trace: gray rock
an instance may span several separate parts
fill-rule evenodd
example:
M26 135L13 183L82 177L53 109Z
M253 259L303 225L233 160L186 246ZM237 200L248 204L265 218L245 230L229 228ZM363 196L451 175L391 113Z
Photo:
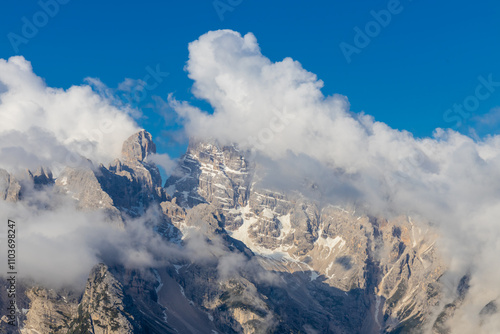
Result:
M244 154L233 146L221 146L212 141L205 142L192 140L174 175L167 180L165 186L178 202L187 209L187 217L191 217L193 213L210 208L205 203L221 210L222 216L214 220L207 216L202 219L186 219L203 229L212 232L223 227L232 237L242 241L261 258L262 265L267 269L294 277L300 272L309 271L310 279L301 283L315 294L315 288L308 287L320 280L336 291L345 291L350 297L343 304L357 305L358 323L338 323L334 326L339 332L352 330L375 331L397 331L404 327L428 322L442 295L441 289L437 280L445 270L434 247L436 235L429 226L427 233L420 233L408 217L399 217L389 221L358 214L354 208L346 209L321 203L302 194L280 192L262 187L258 181L264 178L259 173L264 169L245 160ZM331 312L332 317L338 317L346 310L333 311L311 306L313 313Z
M29 310L27 314L27 318L21 333L32 334L43 333L66 334L68 331L68 326L71 322L73 317L77 312L78 304L78 300L74 294L62 291L57 292L51 289L47 289L42 287L33 287L25 293L30 300Z
M128 138L124 143L122 149L122 155L124 160L133 161L145 161L149 155L156 153L156 146L152 140L152 137L150 133L144 130L142 130Z
M9 201L14 202L18 201L20 199L21 187L20 183L17 181L15 177L11 175L4 169L0 169L0 199Z
M125 304L125 296L122 285L109 271L107 266L103 264L99 264L92 269L81 302L69 327L69 333L84 333L107 334L115 333L124 334L137 332L140 330L131 314L127 312Z
M54 182L53 176L51 171L47 168L39 167L34 174L28 171L28 172L30 176L34 183L35 187L39 189L44 186L53 184Z

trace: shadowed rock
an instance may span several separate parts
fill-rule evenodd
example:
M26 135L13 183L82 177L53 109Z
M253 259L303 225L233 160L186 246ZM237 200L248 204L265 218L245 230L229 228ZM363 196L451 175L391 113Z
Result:
M20 197L21 186L17 180L4 169L0 169L0 199L9 201L14 202L18 201Z

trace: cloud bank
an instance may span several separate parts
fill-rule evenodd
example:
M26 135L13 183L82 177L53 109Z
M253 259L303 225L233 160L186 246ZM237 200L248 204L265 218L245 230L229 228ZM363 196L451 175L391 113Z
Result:
M123 140L140 129L130 115L132 109L115 106L112 99L93 90L90 85L73 86L66 90L48 87L43 80L34 73L31 64L20 55L6 60L0 58L0 167L12 171L18 169L35 169L40 166L52 166L54 170L60 165L79 165L82 156L97 162L107 163L120 155Z
M187 134L194 137L212 137L224 144L234 143L263 157L284 170L290 170L290 164L305 167L311 166L320 171L315 178L325 194L335 194L337 198L348 196L350 201L364 204L372 214L400 214L419 215L438 225L443 237L442 250L449 262L451 271L461 275L469 270L473 273L467 311L471 316L453 332L469 333L479 325L478 313L487 302L500 296L500 270L493 265L500 250L500 224L496 221L500 215L500 136L492 136L474 140L451 130L436 129L432 138L417 139L409 132L396 130L366 114L350 112L347 98L339 95L324 96L321 91L323 84L315 75L303 69L300 63L289 58L274 63L262 55L254 34L249 33L244 36L229 30L220 30L207 33L189 45L189 58L186 69L190 78L194 80L193 95L209 102L215 111L211 114L170 97L170 104L184 120ZM314 178L314 169L304 168L308 178ZM499 323L485 325L500 328Z
M38 284L53 288L67 287L80 289L84 286L90 270L96 263L104 262L110 265L116 264L135 269L166 266L170 261L182 261L195 262L209 259L220 265L221 275L228 276L231 268L224 264L234 256L238 257L240 266L246 266L240 255L229 254L220 240L209 244L204 239L186 240L183 247L165 241L153 228L164 219L158 208L152 208L138 219L126 219L124 228L120 223L113 224L105 213L98 211L92 212L78 210L72 199L59 193L56 188L51 186L35 190L33 182L26 178L25 169L35 170L41 166L50 168L56 173L66 167L87 166L87 158L94 163L106 163L120 157L123 143L129 136L140 129L132 118L138 116L139 111L123 103L119 93L134 83L128 78L117 90L108 89L99 79L91 78L86 79L87 84L71 87L66 90L48 87L43 80L34 73L30 63L22 57L13 57L7 60L0 59L0 167L16 174L23 186L23 199L15 203L0 201L0 209L3 219L13 219L17 225L17 258L20 278L33 280ZM175 167L175 161L165 154L158 153L150 156L148 160L169 171ZM2 226L0 232L6 241L7 227ZM6 244L2 243L3 253L7 254Z
M150 225L159 221L160 214L154 210L148 211L142 218L126 220L126 227L120 227L116 224L110 223L103 212L95 211L91 212L78 210L74 201L67 197L59 194L52 187L34 192L30 191L23 200L15 203L0 201L0 211L3 217L14 220L16 224L16 256L18 276L22 279L32 280L37 284L51 288L65 287L79 290L83 288L91 268L100 261L111 265L116 264L135 269L148 268L165 265L169 257L175 257L179 252L176 248L166 242ZM2 238L6 241L7 225L0 227ZM7 255L7 244L2 242L1 248ZM6 264L4 259L1 264Z
M16 270L20 279L27 280L49 288L69 288L77 291L83 289L91 269L95 264L103 262L111 266L115 265L137 270L165 267L170 264L191 263L214 266L220 279L228 279L238 273L254 276L259 282L276 283L276 276L261 268L255 259L245 257L242 253L231 252L221 237L213 234L210 240L195 228L184 235L182 244L169 242L157 232L154 227L163 222L163 215L158 207L151 207L139 218L124 220L124 227L121 222L112 222L104 211L84 211L77 209L75 201L67 196L60 194L53 186L39 190L27 189L25 197L22 201L14 202L0 201L0 211L3 217L15 221L16 235ZM0 238L7 240L7 224L0 226ZM7 243L0 244L0 250L7 254ZM7 263L5 258L0 263L6 267Z

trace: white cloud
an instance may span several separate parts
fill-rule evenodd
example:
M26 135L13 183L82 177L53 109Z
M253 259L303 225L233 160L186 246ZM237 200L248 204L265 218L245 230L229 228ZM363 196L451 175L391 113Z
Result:
M338 95L326 97L321 92L323 83L290 57L274 63L261 54L255 36L250 33L244 36L230 30L220 30L207 33L189 45L189 60L186 67L190 78L194 80L193 91L198 98L207 100L214 109L213 115L170 97L170 104L185 121L185 127L189 136L217 138L222 144L237 143L240 147L252 149L271 161L276 171L282 163L316 168L320 173L315 176L305 173L296 177L317 178L325 194L346 191L353 201L366 204L373 214L418 214L437 224L443 234L442 249L453 271L459 275L469 270L473 271L472 290L487 289L493 299L500 295L500 287L495 282L500 281L500 269L492 266L499 252L500 226L497 222L500 212L498 201L500 197L500 137L494 136L477 141L451 130L436 129L433 138L416 139L408 132L395 130L367 115L351 113L347 98ZM470 297L468 309L477 314L484 305L484 292L480 298ZM332 198L343 197L337 193ZM302 168L312 174L311 169ZM332 172L325 172L325 166Z
M148 162L151 162L162 168L167 174L171 174L174 170L176 166L177 162L176 160L172 159L169 155L165 154L160 154L156 153L158 154L153 154L148 157Z
M164 239L152 229L151 223L157 223L160 219L160 213L154 209L148 210L144 216L139 219L126 220L125 227L107 220L104 213L99 211L92 212L77 210L75 203L70 199L57 194L53 189L48 188L42 191L28 193L24 200L14 203L0 201L0 211L3 217L16 221L16 268L19 278L33 280L38 284L52 288L68 287L78 289L83 289L91 267L100 262L104 262L110 265L118 264L135 269L148 268L166 265L168 258L183 256L176 246L166 243ZM3 239L1 249L7 255L7 226L5 223L0 229L0 234ZM2 265L6 265L6 260L2 260Z
M94 161L106 163L119 156L123 140L140 129L129 114L130 110L116 107L113 103L113 99L95 91L89 85L73 86L66 90L48 87L43 80L34 73L30 63L20 56L6 60L0 59L0 139L0 167L8 170L29 168L34 169L41 165L50 167L56 162L65 165L77 164L81 155Z

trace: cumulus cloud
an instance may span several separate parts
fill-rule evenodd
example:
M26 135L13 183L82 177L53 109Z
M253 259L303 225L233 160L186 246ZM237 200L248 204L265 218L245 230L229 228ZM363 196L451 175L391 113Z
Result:
M315 75L302 68L301 64L289 58L274 63L262 55L255 36L250 33L243 36L231 30L220 30L207 33L189 45L189 60L186 67L189 77L194 80L193 91L196 97L208 101L215 110L212 114L170 97L170 104L184 120L188 136L215 138L223 144L235 143L267 161L272 170L283 170L285 177L292 175L317 181L322 193L334 200L347 195L352 202L364 205L371 214L384 215L400 214L419 215L440 226L442 237L442 250L450 265L450 272L456 272L458 276L468 271L472 272L471 291L481 294L470 293L468 299L468 311L476 316L487 301L489 295L493 299L500 295L500 288L495 282L500 281L500 270L491 266L500 251L500 225L495 221L500 215L500 136L492 136L481 139L474 139L451 130L436 129L432 138L414 138L410 132L396 130L366 114L351 112L347 98L339 95L324 96L321 91L323 84Z
M130 108L116 106L112 98L91 88L91 83L99 83L95 80L89 80L89 84L71 87L66 90L48 87L42 78L38 77L33 71L31 64L20 55L6 60L0 58L0 167L10 170L27 168L34 169L40 166L53 166L56 170L58 165L75 165L82 161L81 155L96 162L106 163L119 156L123 141L139 129L132 117Z
M73 167L85 164L89 159L95 163L106 163L120 156L123 142L139 129L134 120L139 110L132 109L121 101L120 92L132 92L140 81L128 79L116 90L110 89L97 78L86 78L86 84L72 87L66 90L48 87L42 78L35 75L30 63L22 57L13 57L7 60L0 59L0 166L17 175L23 185L23 200L15 203L0 201L0 211L4 218L13 219L16 223L18 273L20 278L33 280L38 284L53 288L67 287L79 289L83 287L91 268L98 262L138 269L164 266L171 261L203 262L209 260L219 263L221 276L225 276L230 269L225 263L236 257L241 260L242 255L232 255L219 239L208 242L202 236L186 238L183 249L179 245L168 243L152 227L163 220L158 208L152 207L139 219L127 219L123 227L120 222L112 223L104 213L99 211L91 212L78 210L72 199L57 192L53 186L35 190L32 182L25 177L24 169L36 170L39 166L50 167L56 174L66 166ZM176 162L167 155L159 153L148 156L148 160L158 165L168 172L173 170ZM3 224L0 232L6 239L7 229ZM6 243L3 243L4 253L7 253Z

